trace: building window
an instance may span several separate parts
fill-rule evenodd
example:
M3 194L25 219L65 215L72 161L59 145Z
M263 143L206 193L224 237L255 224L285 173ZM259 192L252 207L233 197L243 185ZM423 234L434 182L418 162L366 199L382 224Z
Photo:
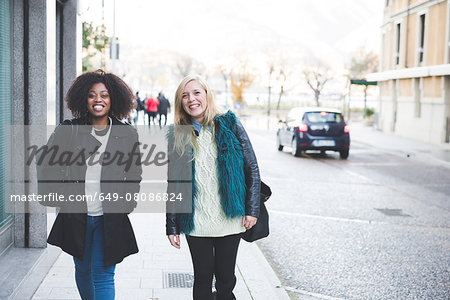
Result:
M5 212L5 202L9 193L8 186L6 183L10 175L10 169L9 164L10 158L8 149L11 144L11 137L10 130L12 109L11 104L12 95L11 56L11 11L10 0L0 2L0 80L0 228L11 216Z
M401 25L399 22L396 26L396 33L395 50L394 56L395 60L395 65L399 65L400 63L400 50L401 32Z
M420 15L419 24L419 36L418 55L418 59L419 65L422 64L422 63L424 59L424 55L425 37L425 14L421 14L423 15Z

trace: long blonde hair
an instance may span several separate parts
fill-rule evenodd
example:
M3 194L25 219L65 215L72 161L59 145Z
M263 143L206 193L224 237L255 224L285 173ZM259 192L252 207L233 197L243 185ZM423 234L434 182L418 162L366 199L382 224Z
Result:
M182 98L184 89L187 84L192 81L198 82L206 92L206 107L202 124L204 126L209 126L214 131L214 117L221 112L214 102L214 93L205 80L198 75L189 75L183 78L178 87L175 94L174 121L174 145L175 149L180 155L184 154L186 145L190 144L195 153L198 147L194 134L192 130L186 130L186 127L192 125L191 115L187 114L183 107Z

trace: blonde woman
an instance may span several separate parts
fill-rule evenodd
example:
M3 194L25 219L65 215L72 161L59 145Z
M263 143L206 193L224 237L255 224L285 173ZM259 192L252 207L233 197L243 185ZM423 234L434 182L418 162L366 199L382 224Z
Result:
M191 254L194 270L194 278L193 299L198 300L213 299L212 286L213 273L216 279L215 299L235 299L233 292L236 283L235 268L237 251L242 233L256 224L260 209L259 205L260 182L259 171L255 155L248 137L242 125L232 112L220 113L214 101L213 93L205 81L198 76L187 76L180 82L175 95L174 124L169 139L169 153L172 153L172 161L186 154L190 156L189 162L193 164L192 171L192 213L167 213L166 230L171 245L178 249L181 247L180 234L185 234Z

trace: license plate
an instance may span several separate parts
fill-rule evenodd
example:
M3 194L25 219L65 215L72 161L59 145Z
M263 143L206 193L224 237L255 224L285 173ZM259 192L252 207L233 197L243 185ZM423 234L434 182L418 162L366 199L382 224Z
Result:
M324 146L322 147L327 146L335 146L335 141L333 140L314 140L312 143L313 146L317 146L319 147Z

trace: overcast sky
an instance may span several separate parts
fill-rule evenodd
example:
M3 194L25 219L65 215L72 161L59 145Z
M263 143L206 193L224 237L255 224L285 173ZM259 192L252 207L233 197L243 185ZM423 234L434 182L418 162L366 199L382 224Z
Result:
M116 0L116 35L122 43L155 49L164 49L178 51L196 57L203 57L209 59L242 51L246 52L255 50L266 51L283 47L286 52L297 51L317 53L321 48L335 47L336 51L343 52L354 49L362 45L379 52L379 31L382 15L383 1L379 0L232 0L225 1L197 0L151 0L147 1L129 0ZM101 23L101 0L81 0L80 11L83 20L91 20ZM109 35L112 35L113 0L105 0L105 22Z
M261 65L269 56L280 55L289 61L300 62L313 58L320 58L339 73L349 61L352 53L359 47L364 46L369 50L379 52L380 30L384 1L380 0L229 0L225 1L209 0L150 0L146 1L130 0L116 0L115 32L121 43L121 60L124 55L131 55L130 48L144 50L133 54L137 59L145 60L146 53L171 52L185 54L200 60L206 65L226 63L237 57L244 57L252 60L257 65ZM101 0L80 0L80 14L83 21L91 21L100 25L102 18ZM113 26L113 0L105 0L104 18L108 36L112 36Z

